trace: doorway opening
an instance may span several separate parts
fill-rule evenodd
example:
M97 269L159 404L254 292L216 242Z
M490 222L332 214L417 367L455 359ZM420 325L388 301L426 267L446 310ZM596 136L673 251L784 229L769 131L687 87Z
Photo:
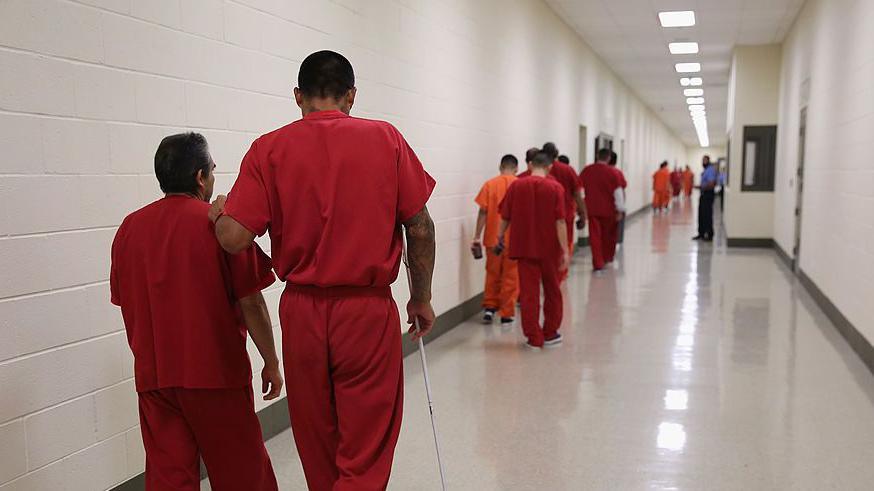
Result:
M797 170L795 178L796 198L795 213L795 232L793 252L793 260L792 265L795 272L799 272L800 264L801 240L803 189L806 132L807 110L807 106L801 109L799 129L799 140L798 161Z
M584 166L589 162L587 154L587 144L588 140L587 133L587 127L581 124L579 127L579 139L578 137L579 150L577 162L577 172L581 171Z

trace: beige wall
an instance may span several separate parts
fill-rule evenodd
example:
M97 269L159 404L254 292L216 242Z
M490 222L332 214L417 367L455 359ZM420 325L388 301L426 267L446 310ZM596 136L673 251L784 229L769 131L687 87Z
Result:
M796 175L799 153L799 122L801 107L808 107L800 261L801 268L870 342L874 343L874 305L871 301L874 284L874 173L871 161L874 126L874 93L871 82L874 78L874 30L871 23L874 18L874 1L808 0L784 43L781 88L775 205L775 238L780 247L791 254L795 235Z
M159 196L150 160L162 135L192 129L206 134L219 167L217 191L228 190L243 154L254 137L300 116L289 97L300 60L312 50L327 48L343 51L357 67L359 94L356 115L387 119L400 127L439 184L430 206L438 228L438 258L434 299L439 314L482 291L483 265L472 261L467 251L475 220L474 194L485 179L496 173L499 156L551 140L575 159L579 124L585 124L592 139L600 130L626 140L630 206L639 207L649 200L649 176L653 161L681 159L687 151L672 133L543 2L532 0L403 1L125 0L9 0L0 2L0 143L3 149L0 171L0 388L0 489L104 489L144 470L129 354L119 314L108 302L109 244L123 215ZM266 293L275 317L279 286ZM395 289L403 303L405 286L400 282Z
M735 46L730 78L728 131L730 140L729 182L725 197L726 207L724 219L727 236L731 238L773 238L773 220L774 192L741 192L743 143L743 127L753 125L775 125L778 121L779 82L782 51L780 45L763 45L759 46Z

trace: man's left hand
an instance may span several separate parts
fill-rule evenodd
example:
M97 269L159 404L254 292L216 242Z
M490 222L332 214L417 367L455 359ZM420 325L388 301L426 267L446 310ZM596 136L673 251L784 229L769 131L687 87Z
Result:
M226 195L218 195L212 204L209 210L208 215L211 222L215 223L219 217L223 214L227 197Z

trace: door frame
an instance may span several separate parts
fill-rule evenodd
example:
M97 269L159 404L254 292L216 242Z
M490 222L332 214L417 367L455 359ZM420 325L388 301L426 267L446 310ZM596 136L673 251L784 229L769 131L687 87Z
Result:
M808 106L803 106L800 111L799 126L799 137L798 158L795 179L796 200L794 212L795 216L795 233L792 254L792 266L795 273L799 272L800 266L801 241L802 219L802 213L804 182L805 152L807 127L807 118Z

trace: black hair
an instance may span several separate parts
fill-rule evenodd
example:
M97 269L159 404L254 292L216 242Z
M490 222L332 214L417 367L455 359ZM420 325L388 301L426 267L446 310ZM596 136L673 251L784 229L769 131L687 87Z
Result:
M664 168L668 166L670 164L666 161L664 161L660 164L660 168Z
M197 182L196 177L199 171L203 171L203 177L209 176L211 169L211 161L207 142L204 136L198 133L189 132L165 137L159 145L154 158L155 173L161 189L165 193L191 193L197 191Z
M612 152L609 148L601 148L597 153L597 157L598 161L604 161L609 160L610 157Z
M555 160L558 156L559 152L556 145L552 142L546 142L543 146L541 151L547 155L551 160Z
M535 156L539 153L540 153L540 149L535 147L531 147L533 148L529 148L526 152L526 163L531 163L534 159Z
M503 168L518 167L518 160L515 156L511 154L506 154L501 159L500 167Z
M610 160L609 158L609 163L612 167L616 165L618 160L618 156L616 152L612 151L611 150Z
M339 99L355 86L355 79L353 67L347 58L340 54L332 51L325 50L313 53L306 57L301 64L298 76L298 88L305 97L315 97Z
M570 163L570 162L569 158L565 155L561 155L558 157L558 161L569 165Z
M532 166L536 167L545 168L550 166L554 162L550 155L544 152L538 152L534 157L531 162Z

